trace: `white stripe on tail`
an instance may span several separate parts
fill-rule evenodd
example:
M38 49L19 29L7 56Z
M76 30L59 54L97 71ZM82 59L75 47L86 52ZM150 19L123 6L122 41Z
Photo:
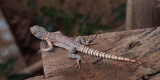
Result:
M95 56L103 58L111 59L125 61L134 62L138 62L136 63L141 64L141 62L133 60L134 59L124 58L126 57L117 56L109 54L103 53L105 52L98 51L88 47L89 46L82 46L81 48L81 52L86 53L86 54Z

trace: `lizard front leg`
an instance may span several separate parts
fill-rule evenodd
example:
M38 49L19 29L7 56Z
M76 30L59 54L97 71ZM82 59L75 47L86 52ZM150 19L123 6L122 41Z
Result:
M47 43L49 47L48 48L39 50L40 52L45 51L51 51L53 49L53 45L52 45L51 41L47 40Z
M80 36L78 36L75 40L75 41L84 45L88 45L97 44L95 43L89 43L96 38L97 35L95 35L95 37L91 37L86 40L82 37Z
M80 63L81 61L85 62L83 61L81 56L77 54L75 54L76 50L75 48L71 48L68 53L68 57L70 58L74 58L78 60L76 60L77 66L77 68L78 66L80 70Z

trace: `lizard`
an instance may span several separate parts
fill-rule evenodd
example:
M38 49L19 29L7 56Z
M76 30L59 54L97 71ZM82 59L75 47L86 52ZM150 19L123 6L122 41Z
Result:
M45 40L47 43L49 47L44 49L39 50L40 52L47 51L51 51L53 49L53 45L56 46L69 50L68 55L69 58L75 58L76 60L77 65L80 65L80 62L83 61L81 56L77 54L74 53L77 51L90 55L95 56L102 58L104 58L116 60L127 61L140 64L142 63L133 59L123 57L109 54L107 52L107 54L103 52L93 49L87 46L93 43L89 43L95 38L91 38L87 40L86 40L80 36L76 37L75 41L73 38L68 37L64 35L59 31L53 32L49 32L43 27L36 25L32 27L30 27L30 29L31 33L38 38L42 40Z

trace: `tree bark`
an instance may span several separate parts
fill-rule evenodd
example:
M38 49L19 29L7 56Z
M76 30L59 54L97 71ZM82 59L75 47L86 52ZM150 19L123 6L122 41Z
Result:
M136 29L150 27L155 27L160 26L160 7L157 6L159 5L155 3L158 3L158 0L127 0L127 10L126 15L127 13L126 18L126 30Z

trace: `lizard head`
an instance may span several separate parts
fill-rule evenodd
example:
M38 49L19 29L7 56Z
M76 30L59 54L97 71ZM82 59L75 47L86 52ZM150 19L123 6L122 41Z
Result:
M44 40L45 36L49 33L48 32L44 27L41 27L37 25L36 25L32 27L30 27L30 29L31 33L38 38Z

